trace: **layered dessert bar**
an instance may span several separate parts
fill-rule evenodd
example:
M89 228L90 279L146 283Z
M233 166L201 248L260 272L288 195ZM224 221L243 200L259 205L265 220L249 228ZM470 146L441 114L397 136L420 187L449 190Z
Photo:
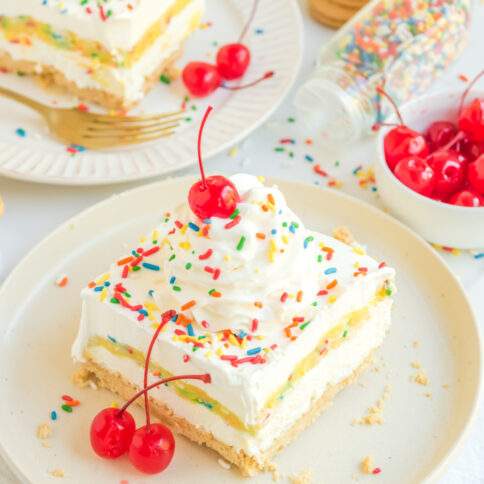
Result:
M82 291L82 316L78 335L72 349L73 357L82 363L83 374L126 399L143 386L143 368L147 348L166 311L173 310L173 317L163 327L151 354L149 383L171 375L186 373L209 373L212 383L176 381L153 389L150 394L152 412L189 439L212 448L247 475L271 468L271 458L313 420L339 390L356 379L384 339L390 324L394 270L366 255L361 246L345 244L329 236L309 230L289 208L280 190L248 175L236 175L230 178L241 198L231 217L200 220L185 203L161 217L160 224L135 247L116 261Z
M1 0L0 5L0 69L39 76L46 80L49 85L63 88L82 99L97 103L107 108L128 108L139 102L163 72L168 69L180 53L184 40L198 27L204 8L204 0Z

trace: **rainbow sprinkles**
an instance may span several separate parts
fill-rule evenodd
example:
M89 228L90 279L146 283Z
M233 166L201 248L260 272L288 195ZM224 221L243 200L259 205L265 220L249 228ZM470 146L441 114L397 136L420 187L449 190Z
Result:
M272 455L295 436L338 390L354 379L374 349L382 343L390 323L394 270L368 257L361 246L344 244L333 238L307 229L298 217L289 209L281 192L250 175L236 175L229 178L241 196L236 208L228 218L199 219L185 203L170 213L165 213L159 225L134 248L111 265L109 271L90 282L82 294L83 306L80 330L73 348L73 356L106 387L123 394L123 388L141 387L146 347L163 319L167 320L153 349L150 365L150 381L184 372L209 373L213 383L208 387L199 382L175 382L157 388L149 395L157 403L158 415L194 441L212 447L246 474L269 468Z

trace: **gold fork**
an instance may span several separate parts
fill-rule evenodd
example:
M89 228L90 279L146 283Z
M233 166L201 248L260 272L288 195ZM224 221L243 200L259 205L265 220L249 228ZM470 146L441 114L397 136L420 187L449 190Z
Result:
M46 121L51 132L67 143L78 145L91 149L109 148L132 144L142 143L164 137L172 134L182 118L182 111L142 116L114 116L91 113L81 111L76 108L53 108L37 102L27 97L0 86L0 94L28 106L41 114Z

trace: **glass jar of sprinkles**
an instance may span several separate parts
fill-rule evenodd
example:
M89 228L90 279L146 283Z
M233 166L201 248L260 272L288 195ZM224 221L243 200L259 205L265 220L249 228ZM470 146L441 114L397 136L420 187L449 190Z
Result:
M400 104L423 93L447 66L457 58L467 43L473 0L373 0L337 32L330 42L324 45L318 60L316 69L296 93L295 104L310 129L319 133L326 139L352 141L371 131L371 127L392 112L388 103L380 103L380 96L376 90L377 86L384 85L387 92Z

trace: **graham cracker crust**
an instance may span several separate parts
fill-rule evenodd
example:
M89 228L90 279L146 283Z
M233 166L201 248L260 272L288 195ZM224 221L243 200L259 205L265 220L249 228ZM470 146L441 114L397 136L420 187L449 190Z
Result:
M81 88L72 81L66 78L62 72L50 65L40 65L34 62L25 60L14 60L7 51L0 50L0 69L9 72L16 72L31 76L37 79L45 89L51 90L56 89L73 95L77 97L81 100L97 104L107 109L124 110L130 109L138 104L141 100L128 103L123 98L99 89L87 88ZM161 75L176 72L174 64L181 55L183 50L179 49L167 59L160 64L145 80L143 88L144 95L157 83Z
M192 441L216 451L226 460L238 467L243 476L252 476L261 471L271 471L275 468L270 459L292 441L319 416L322 411L330 405L336 394L355 381L373 361L373 350L358 367L354 370L352 374L335 385L330 386L320 398L314 402L311 408L288 430L276 440L272 446L260 459L256 459L242 450L238 451L233 447L218 440L209 432L202 428L196 426L184 418L176 415L172 410L161 401L150 398L150 406L153 416L168 424L175 432L184 436ZM79 370L75 373L73 379L76 384L84 386L90 381L94 381L97 386L107 389L117 394L127 401L139 388L117 373L112 372L90 360L80 366ZM140 397L136 402L139 406L144 406L144 399Z

